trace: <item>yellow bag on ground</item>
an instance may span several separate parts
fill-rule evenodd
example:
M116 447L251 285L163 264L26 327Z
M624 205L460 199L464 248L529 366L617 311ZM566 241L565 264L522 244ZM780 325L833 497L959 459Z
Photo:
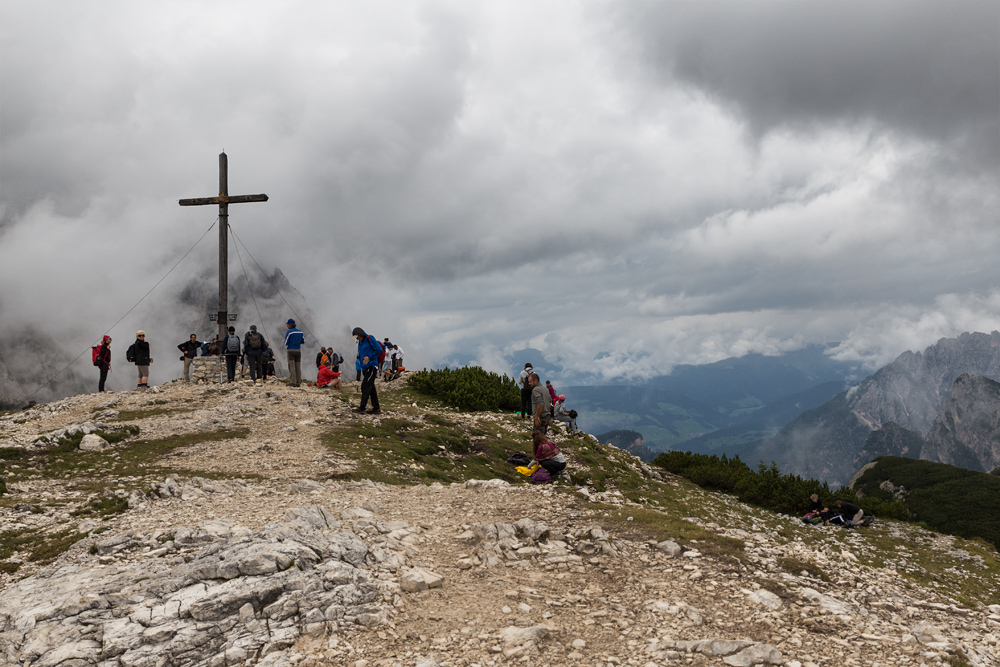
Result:
M537 462L536 464L530 467L520 466L516 467L516 470L523 475L530 477L540 466Z

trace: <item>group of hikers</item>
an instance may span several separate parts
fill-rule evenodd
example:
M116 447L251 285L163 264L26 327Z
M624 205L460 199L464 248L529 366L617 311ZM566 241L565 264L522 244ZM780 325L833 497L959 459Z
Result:
M548 438L548 428L553 420L568 424L571 435L578 435L582 433L576 425L577 411L565 409L565 395L559 395L549 380L542 385L539 375L535 372L531 363L526 363L518 378L518 383L521 390L521 419L525 419L530 413L532 420L532 431L533 457L527 461L527 456L517 452L508 461L517 466L518 471L530 477L532 482L538 484L547 483L560 476L566 467L566 459L557 446Z
M820 501L818 494L811 494L809 510L802 518L802 522L813 525L840 525L848 528L869 525L873 519L870 515L866 515L862 509L853 503L837 499L835 503L835 509L830 508Z
M540 377L535 373L531 363L526 363L518 378L518 382L521 392L521 406L520 413L522 420L531 414L535 428L541 428L542 432L546 433L550 422L554 420L568 424L571 434L576 435L581 433L577 426L576 421L578 414L576 410L567 410L565 404L566 396L557 394L555 389L549 380L545 380L544 389L540 383Z
M241 377L247 374L253 383L264 383L268 377L275 377L274 350L255 324L240 338L233 326L228 327L228 333L220 340L216 334L211 341L200 341L193 332L187 340L177 345L183 364L183 380L191 381L191 367L197 357L223 357L226 365L226 382L235 382L238 365ZM386 381L397 378L404 369L402 363L403 352L386 338L383 344L359 328L355 328L352 335L358 340L357 368L362 394L361 406L355 412L365 412L369 399L373 408L366 412L377 414L380 410L374 384L380 370L384 371ZM289 370L289 386L299 387L302 381L301 352L305 339L303 332L297 327L294 319L288 319L282 345L285 349ZM137 370L137 389L148 388L149 367L154 361L145 331L138 330L135 341L126 352L126 361L135 365ZM342 389L339 366L345 359L330 347L323 346L317 356L317 386ZM100 372L98 391L104 393L108 374L111 370L111 336L104 335L100 344L92 348L93 362Z

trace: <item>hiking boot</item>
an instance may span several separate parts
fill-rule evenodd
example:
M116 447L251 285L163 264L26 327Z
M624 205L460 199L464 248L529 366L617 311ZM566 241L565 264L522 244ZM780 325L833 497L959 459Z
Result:
M377 408L373 409L369 409L366 414L381 414L381 410Z
M362 408L353 408L351 411L355 413L359 413L363 414L366 413L366 410Z

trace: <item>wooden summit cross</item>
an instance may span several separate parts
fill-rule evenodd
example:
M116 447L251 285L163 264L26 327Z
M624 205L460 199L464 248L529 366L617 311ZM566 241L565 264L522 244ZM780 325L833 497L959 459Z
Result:
M228 325L228 203L267 202L269 197L265 194L229 196L228 192L228 161L227 156L223 151L219 156L219 195L215 197L184 199L179 199L179 206L194 206L218 204L219 208L219 309L218 314L219 338L221 342L227 334Z

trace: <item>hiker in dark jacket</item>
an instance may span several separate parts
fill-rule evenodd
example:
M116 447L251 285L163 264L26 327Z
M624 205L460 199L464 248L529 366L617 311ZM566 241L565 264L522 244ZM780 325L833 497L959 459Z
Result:
M263 381L265 377L263 359L264 351L268 348L268 344L263 335L258 332L256 324L251 326L244 339L244 354L249 366L250 379L255 382L259 379Z
M274 353L272 348L268 345L265 349L262 355L262 360L265 376L265 382L267 377L274 377L275 375Z
M847 525L852 526L857 526L863 523L864 512L861 508L854 504L837 499L836 504L838 510L845 520Z
M185 381L190 381L190 368L194 358L197 356L199 350L204 343L197 340L196 334L192 333L188 341L183 342L177 346L183 354L182 360L183 362L183 377Z
M827 507L824 503L820 501L818 494L811 494L808 512L802 518L803 522L810 524L817 524L824 521L828 521L835 513Z
M530 413L531 407L531 398L532 388L529 381L530 376L533 371L532 364L526 363L519 376L518 382L521 392L521 419L524 419Z
M237 362L241 353L241 340L235 333L235 327L229 326L227 335L222 342L222 351L225 356L227 371L227 380L230 384L235 381L235 374Z
M140 329L136 334L136 342L127 350L126 359L131 361L137 366L137 389L141 389L148 388L148 383L149 367L153 362L151 355L149 343L146 340L146 333Z
M105 392L105 385L108 373L110 372L111 360L110 344L112 340L110 336L104 334L101 346L98 352L97 365L100 372L99 387L98 392Z
M211 341L207 342L202 345L202 356L219 356L221 352L220 351L218 341L218 335L215 335Z

